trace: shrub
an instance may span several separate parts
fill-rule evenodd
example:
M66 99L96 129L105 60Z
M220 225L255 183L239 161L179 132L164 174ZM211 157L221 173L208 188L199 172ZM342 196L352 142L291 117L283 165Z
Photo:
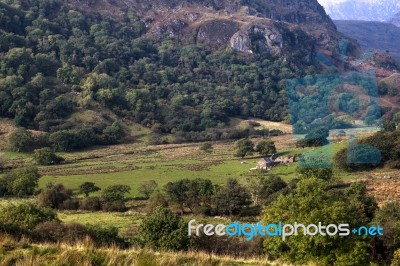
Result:
M27 152L31 151L34 143L34 138L31 132L23 128L19 128L9 135L8 139L8 143L11 149L12 149L18 152Z
M113 201L106 201L102 203L102 210L108 212L124 212L128 209L127 208L124 201L122 200L117 200Z
M6 190L6 194L8 194L21 197L33 195L38 186L38 182L40 177L37 167L31 166L26 166L26 167L15 169L5 176L3 181L5 185Z
M183 219L170 211L171 210L159 207L148 217L144 218L144 219L138 230L137 239L138 243L146 247L164 250L184 250L189 247L190 241L187 230L187 225Z
M98 246L109 246L115 244L121 247L126 247L126 244L123 240L118 234L118 229L114 227L102 227L91 225L86 226L78 223L72 223L64 224L57 221L47 221L37 225L32 231L31 234L33 240L41 242L60 242L64 243L73 244L79 242L88 237Z
M45 222L37 225L32 231L32 236L35 241L44 242L61 242L71 244L73 244L83 239L87 236L89 236L89 230L83 225L76 223L64 224L58 221L48 221L50 222Z
M113 201L120 201L124 200L125 196L125 194L129 193L131 189L129 186L125 185L113 185L104 189L102 195L105 200L110 202Z
M61 209L65 200L70 200L72 195L72 191L68 189L67 189L61 184L55 185L57 186L50 185L45 189L38 195L38 204L43 207L58 209Z
M41 148L43 149L38 149L34 151L34 155L33 158L37 164L42 165L53 165L58 164L64 161L65 159L57 155L53 152L52 152L50 148Z
M296 170L300 175L302 179L309 178L316 178L328 181L332 179L333 177L333 172L332 168L306 168L298 167Z
M63 201L59 207L59 209L64 210L77 210L79 207L79 201L75 199L65 199L67 200Z
M96 197L88 197L80 200L79 205L79 209L82 210L93 211L97 211L101 210L101 202L100 198Z
M50 209L40 207L32 203L24 203L22 204L8 204L5 206L0 208L0 223L5 225L7 229L7 227L14 228L18 228L24 230L31 230L39 224L48 221L57 221L57 214Z
M213 149L213 147L212 143L208 142L204 143L203 143L200 148L200 150L201 150L207 153L212 153Z
M158 207L167 208L168 206L168 202L165 195L164 194L160 192L155 192L157 193L152 194L147 204L146 205L146 212L150 214L154 212L154 210Z
M126 246L126 244L124 240L120 237L118 232L118 228L111 226L104 227L92 225L88 225L87 227L88 233L91 238L97 245L110 246L114 244L120 246Z
M328 141L327 139L329 135L329 131L327 128L319 127L320 128L315 128L310 131L305 137L302 143L304 145L309 147L313 147L322 146L328 143Z

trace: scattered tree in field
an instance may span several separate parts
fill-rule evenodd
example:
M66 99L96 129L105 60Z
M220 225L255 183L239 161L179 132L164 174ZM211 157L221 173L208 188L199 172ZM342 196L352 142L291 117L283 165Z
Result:
M149 199L152 193L157 189L158 185L156 181L152 180L148 181L147 181L141 184L138 189L139 193L141 193L147 199Z
M79 189L80 193L85 194L85 197L88 197L90 193L93 193L101 190L100 188L95 185L95 183L91 182L83 182L79 187Z
M205 142L207 143L202 144L200 148L200 150L201 150L207 153L212 153L213 149L213 147L212 143L209 142Z
M33 195L38 186L38 182L40 177L37 167L31 166L21 167L23 168L14 169L4 177L3 183L5 186L6 191L5 194L17 196L22 197L29 196Z
M232 216L233 214L237 214L242 208L250 203L250 195L246 189L246 188L239 184L239 182L235 179L229 179L224 186L221 187L214 197L214 203L218 212Z
M53 165L58 164L64 161L65 159L62 157L57 155L49 148L41 148L43 149L38 149L34 151L33 159L34 159L37 164L42 165Z
M239 157L243 158L247 155L252 153L254 150L254 144L251 140L247 139L242 139L236 143L236 156Z
M143 246L164 250L185 250L189 247L190 241L187 230L187 223L179 216L173 213L168 209L159 207L148 217L144 218L144 219L138 230L137 237L137 241Z
M275 143L271 140L261 140L257 145L255 151L259 153L260 155L265 157L271 155L275 154L277 151L275 145Z
M26 152L31 151L33 143L34 143L34 138L31 132L23 128L19 128L9 135L8 139L8 143L11 149L16 151L19 152Z
M123 201L125 198L125 194L129 193L131 190L131 188L129 186L125 185L114 185L104 188L102 194L103 198L110 202L115 201Z

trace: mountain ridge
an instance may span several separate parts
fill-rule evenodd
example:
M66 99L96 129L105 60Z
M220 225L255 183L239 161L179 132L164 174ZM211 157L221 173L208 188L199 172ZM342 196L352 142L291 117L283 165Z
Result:
M384 22L369 21L347 20L334 20L335 23L339 31L347 36L351 36L357 40L360 44L362 48L367 49L374 49L384 51L388 51L396 60L400 61L400 46L398 45L400 42L400 28L390 23Z
M337 2L329 1L321 1L326 11L330 17L334 20L353 20L376 21L382 21L380 22L389 21L396 13L400 12L400 2L396 0L384 0L380 1L362 0L349 0L345 1L341 1Z

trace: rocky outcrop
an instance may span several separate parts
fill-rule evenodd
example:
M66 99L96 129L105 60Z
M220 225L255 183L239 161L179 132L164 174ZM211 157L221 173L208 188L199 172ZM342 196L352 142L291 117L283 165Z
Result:
M256 50L277 55L282 54L283 44L283 37L280 29L271 24L267 25L262 24L258 23L249 27L246 31L242 30L238 32L233 35L230 41L231 46L233 50L241 52L252 53Z
M248 32L243 31L239 31L232 36L230 40L230 44L234 51L249 53L253 53L253 51L251 49L251 44Z
M233 35L237 32L239 28L239 24L233 21L223 20L211 20L204 23L198 28L196 41L197 43L206 44L216 47L220 47L222 45L226 46Z

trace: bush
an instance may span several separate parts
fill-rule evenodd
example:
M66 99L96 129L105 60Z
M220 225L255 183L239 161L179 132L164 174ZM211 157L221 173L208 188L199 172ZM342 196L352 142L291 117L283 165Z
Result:
M117 200L113 201L106 201L102 203L102 210L108 212L124 212L128 209L127 208L124 201L122 200Z
M37 225L32 231L31 235L34 241L43 242L70 242L65 240L66 234L66 229L64 225L60 222L58 221L47 221ZM68 236L72 238L72 239L71 243L75 241L76 239L71 235ZM82 233L81 235L78 237L82 237Z
M207 143L203 143L200 148L200 150L201 150L207 153L212 153L213 149L213 145L209 142L205 142Z
M114 227L101 227L92 225L86 226L78 223L74 223L64 224L57 221L48 221L39 224L32 230L31 234L32 238L36 241L43 242L60 242L69 244L73 244L82 240L88 237L98 246L110 246L114 244L118 245L120 247L126 247L126 243L119 237L118 233L118 229Z
M5 176L2 182L6 191L5 190L5 194L7 194L22 197L28 196L32 196L37 188L40 175L37 167L31 166L26 166L26 167L15 169Z
M188 235L186 222L179 216L173 213L168 209L158 207L149 217L144 218L144 219L138 230L137 236L137 240L140 245L150 248L165 250L185 250L189 247L190 239Z
M38 204L42 207L44 207L56 209L62 209L63 205L64 201L70 200L72 195L72 191L68 189L67 189L61 184L54 186L50 184L47 188L42 191L38 196ZM78 207L74 208L72 209L78 209L76 208ZM68 203L71 204L71 202Z
M146 205L146 212L150 214L154 212L154 210L158 207L167 208L168 206L168 202L165 195L164 194L160 192L155 192L157 193L153 193L150 198Z
M115 201L123 201L125 197L125 194L129 193L131 189L129 186L125 185L111 185L113 186L106 187L103 191L102 195L105 200L110 202Z
M64 210L77 210L79 207L79 201L75 199L68 199L64 201L63 201L61 205L60 204L59 209Z
M88 197L80 200L79 205L79 209L82 210L93 211L97 211L101 210L101 202L100 198L96 197Z
M298 167L296 170L300 175L302 179L311 178L316 178L328 181L332 179L333 177L333 172L332 168L306 168Z
M24 230L31 230L41 223L48 221L57 221L57 214L50 209L40 207L32 203L24 203L22 204L8 204L5 206L0 208L0 224L5 225L5 228L18 228Z
M374 250L376 251L374 255L376 260L382 260L382 258L387 258L385 259L390 260L393 254L400 246L400 202L390 202L375 212L375 216L373 220L373 224L380 225L384 230L384 235L374 238L372 242L374 246Z
M329 130L327 128L319 127L320 128L315 128L310 131L305 137L303 141L299 142L303 145L309 147L314 147L326 145L328 142L327 137L328 139L329 134Z
M87 227L89 235L94 242L99 245L106 246L116 245L121 247L125 247L127 246L124 240L120 237L118 232L118 228L111 226L103 227L92 225L88 225Z
M43 149L38 149L34 151L34 155L33 158L37 164L42 165L53 165L58 164L64 161L65 159L57 155L53 152L52 152L50 148L41 148Z
M9 135L8 139L8 143L11 149L12 149L18 152L27 152L31 151L34 144L34 138L31 132L23 128L19 128Z

